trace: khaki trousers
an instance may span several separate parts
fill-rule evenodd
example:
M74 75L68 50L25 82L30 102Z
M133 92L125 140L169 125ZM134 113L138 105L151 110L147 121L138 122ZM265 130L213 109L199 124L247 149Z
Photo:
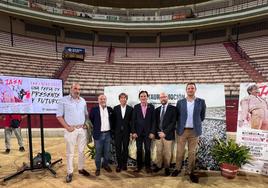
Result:
M158 168L161 168L163 163L164 163L164 168L168 168L170 167L172 146L172 140L167 140L164 138L158 140L158 139L155 140L156 148L156 164Z
M188 144L188 166L187 173L190 173L194 171L195 166L196 154L199 139L200 138L196 136L193 130L194 129L185 129L183 134L180 136L178 136L177 143L177 151L176 164L176 168L177 170L181 170L182 166L182 161L184 160L185 150L185 146L187 142Z

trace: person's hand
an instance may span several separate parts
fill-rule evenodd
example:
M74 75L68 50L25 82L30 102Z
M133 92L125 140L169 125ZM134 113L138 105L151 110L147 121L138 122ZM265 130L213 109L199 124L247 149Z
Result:
M165 136L166 136L164 132L158 132L160 138L165 138Z
M154 134L150 133L149 136L150 139L154 139L155 138Z
M133 139L135 139L139 136L135 133L133 133L132 136Z
M74 127L70 126L69 126L65 129L69 132L72 132L76 129Z

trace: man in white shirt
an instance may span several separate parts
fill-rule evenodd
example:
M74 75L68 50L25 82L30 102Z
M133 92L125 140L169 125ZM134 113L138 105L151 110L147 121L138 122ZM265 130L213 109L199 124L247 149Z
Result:
M102 94L98 96L98 106L93 107L90 112L90 119L92 123L93 127L93 135L96 151L95 161L96 169L95 175L98 176L100 175L101 161L102 155L104 159L103 162L103 168L108 172L112 172L112 169L108 166L109 161L111 136L111 130L113 127L113 120L112 122L113 115L113 111L111 107L107 107L106 104L106 99L107 101L106 95Z
M84 152L84 148L87 142L87 131L84 126L85 122L88 117L88 114L86 102L80 95L80 85L77 83L73 83L70 90L70 95L63 97L59 102L57 114L57 118L61 125L65 128L64 132L64 136L66 144L67 167L67 171L66 182L68 183L72 181L73 173L73 165L74 149L77 142L79 155L78 158L78 173L87 176L91 175L84 169L84 159L85 161Z
M116 172L120 172L122 170L127 170L128 151L129 139L131 131L131 127L132 115L133 108L131 106L127 105L128 95L124 93L120 93L119 98L120 104L114 107L114 125L115 141L116 155L118 166L117 164Z

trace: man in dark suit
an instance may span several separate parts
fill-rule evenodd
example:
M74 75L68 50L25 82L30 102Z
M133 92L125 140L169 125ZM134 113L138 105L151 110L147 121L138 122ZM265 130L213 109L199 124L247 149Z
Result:
M161 106L155 109L154 133L156 140L155 139L156 147L156 154L157 152L156 161L156 167L153 172L157 172L162 169L162 163L164 162L165 173L166 177L170 175L170 170L169 170L171 158L172 144L175 138L175 128L176 124L177 112L176 107L169 104L168 103L168 97L166 93L160 93L160 98Z
M106 95L102 94L98 96L98 101L99 105L95 107L92 108L90 114L90 119L92 123L93 127L93 135L96 151L95 161L96 169L96 173L95 171L96 177L100 175L101 162L102 154L104 159L103 162L103 168L108 172L112 172L112 171L108 164L109 161L111 136L111 131L113 127L113 111L111 107L107 107L106 104Z
M119 98L120 104L114 107L114 123L115 143L117 161L118 165L116 169L116 172L120 172L122 170L127 170L128 151L129 139L131 130L131 126L132 114L133 108L127 104L128 96L124 93L120 93Z
M195 166L195 162L196 158L195 157L199 139L199 137L202 133L202 122L205 118L206 107L205 100L195 97L196 87L195 83L187 83L186 89L187 97L177 102L178 122L176 130L178 138L177 141L177 151L176 166L176 170L172 174L172 176L177 176L181 172L182 162L184 158L184 153L186 142L188 143L188 168L186 173L190 175L190 178L192 182L198 183L198 177L194 173Z
M152 139L154 138L153 131L154 105L150 104L147 102L148 98L148 92L146 91L140 91L139 94L140 103L135 105L133 110L132 123L132 135L135 140L136 138L137 154L137 168L134 172L140 172L142 168L143 164L142 157L143 144L144 142L145 154L145 165L147 174L152 172L151 167L151 159L150 155L151 139Z

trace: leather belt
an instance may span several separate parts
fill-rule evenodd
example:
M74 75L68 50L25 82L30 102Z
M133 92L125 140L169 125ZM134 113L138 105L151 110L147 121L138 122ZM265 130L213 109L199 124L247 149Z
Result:
M71 126L77 129L83 128L83 125L73 125L75 126Z
M107 133L111 131L109 130L107 131L101 131L101 133Z

